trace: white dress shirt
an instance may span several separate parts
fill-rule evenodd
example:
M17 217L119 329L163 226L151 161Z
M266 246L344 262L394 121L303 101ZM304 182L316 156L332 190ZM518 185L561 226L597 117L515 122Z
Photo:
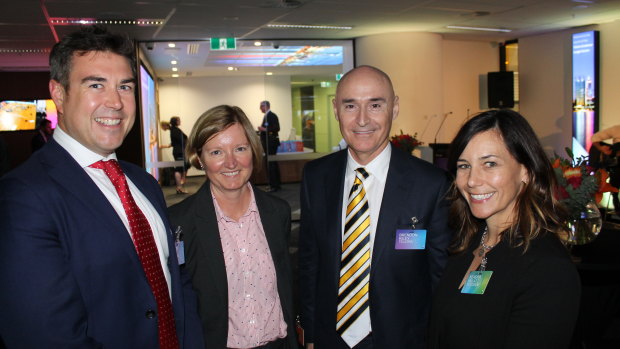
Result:
M121 201L113 184L103 170L87 167L100 160L108 161L116 158L115 152L106 157L104 157L90 150L66 133L59 126L55 131L53 135L54 140L72 156L85 171L109 201L112 206L125 226L128 234L131 237L129 222ZM154 235L155 244L156 244L165 278L168 286L169 294L171 291L170 274L167 263L169 252L166 230L163 221L157 211L146 197L130 179L129 177L125 176L127 180L130 191L136 203L145 216L150 225Z
M351 155L351 149L349 149L348 154L347 166L345 174L342 208L342 228L341 233L344 237L344 231L346 215L346 208L348 204L348 199L350 191L356 176L355 169L362 167L369 173L369 177L362 181L367 195L371 221L370 226L370 242L371 254L373 249L375 235L387 176L391 154L391 147L388 143L386 147L378 156L365 166L358 164Z
M341 233L344 237L344 231L349 194L356 176L355 171L358 167L363 167L369 174L368 178L362 180L363 184L368 200L368 204L370 212L370 254L371 256L370 269L372 269L372 255L378 221L389 165L391 154L391 146L388 144L382 152L378 156L365 166L358 164L351 155L351 149L348 150L347 168L346 168L343 192L342 211L342 226ZM372 327L370 321L369 313L365 312L358 321L365 321L368 325L367 330L372 331ZM366 331L360 328L359 331Z

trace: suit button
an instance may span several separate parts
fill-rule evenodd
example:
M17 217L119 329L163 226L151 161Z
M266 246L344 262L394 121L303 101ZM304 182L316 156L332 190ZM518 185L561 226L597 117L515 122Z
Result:
M155 318L156 314L157 313L153 310L147 310L145 314L145 315L147 319L151 319Z

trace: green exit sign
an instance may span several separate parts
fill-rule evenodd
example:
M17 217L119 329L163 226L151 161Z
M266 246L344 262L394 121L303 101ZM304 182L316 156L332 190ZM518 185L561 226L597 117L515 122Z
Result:
M236 49L236 39L234 38L211 38L210 40L211 46L211 50L232 50Z

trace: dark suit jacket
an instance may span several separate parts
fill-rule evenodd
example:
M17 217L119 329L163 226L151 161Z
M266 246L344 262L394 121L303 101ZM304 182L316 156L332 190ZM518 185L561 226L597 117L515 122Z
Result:
M276 114L270 111L264 116L261 126L265 127L268 131L261 131L260 136L263 148L269 155L273 155L277 153L277 149L280 144L278 133L280 130L279 120Z
M206 348L226 348L228 333L228 294L226 269L217 220L210 187L210 182L206 181L196 194L192 195L182 202L169 208L170 217L173 227L180 226L183 232L186 255L186 262L184 266L190 275L194 289L198 296L199 311L201 318ZM294 323L291 268L288 247L290 232L290 206L286 201L270 195L253 187L256 202L274 264L282 310L287 326L288 348L297 348Z
M392 152L375 237L371 262L370 285L370 313L374 348L425 348L424 340L428 319L432 288L437 284L447 259L447 250L452 233L447 224L448 203L443 196L450 184L447 175L443 170L392 147ZM299 266L300 270L302 318L306 342L314 342L317 348L349 348L336 332L336 314L342 239L341 219L344 178L347 160L347 149L308 163L305 167L301 191L301 222ZM426 250L395 250L395 233L398 228L411 228L411 217L416 217L419 221L414 228L427 230Z
M41 132L43 132L41 130L37 130L35 135L32 137L31 142L31 149L33 153L43 147L47 142L43 136ZM48 139L52 139L52 135L47 135Z
M48 144L29 158L22 166L0 179L0 326L0 334L8 348L158 348L158 334L156 317L150 316L156 309L156 302L128 232L110 203L89 176L59 144L52 140ZM202 347L202 340L195 298L188 281L183 288L171 231L168 242L170 252L168 262L171 277L173 309L179 339L186 349ZM121 161L124 172L157 209L166 227L169 227L163 197L157 182L142 169Z

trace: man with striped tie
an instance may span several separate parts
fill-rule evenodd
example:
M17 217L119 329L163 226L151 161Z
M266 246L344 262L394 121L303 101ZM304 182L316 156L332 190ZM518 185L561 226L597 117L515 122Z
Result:
M452 233L447 224L448 203L445 197L450 181L443 170L392 147L388 141L392 122L398 116L399 104L390 79L383 71L371 66L361 66L345 74L339 82L333 104L342 135L348 144L348 148L309 163L305 166L301 192L301 225L299 266L300 270L302 323L307 348L327 349L366 348L424 348L432 289L438 281L447 259L447 249Z

